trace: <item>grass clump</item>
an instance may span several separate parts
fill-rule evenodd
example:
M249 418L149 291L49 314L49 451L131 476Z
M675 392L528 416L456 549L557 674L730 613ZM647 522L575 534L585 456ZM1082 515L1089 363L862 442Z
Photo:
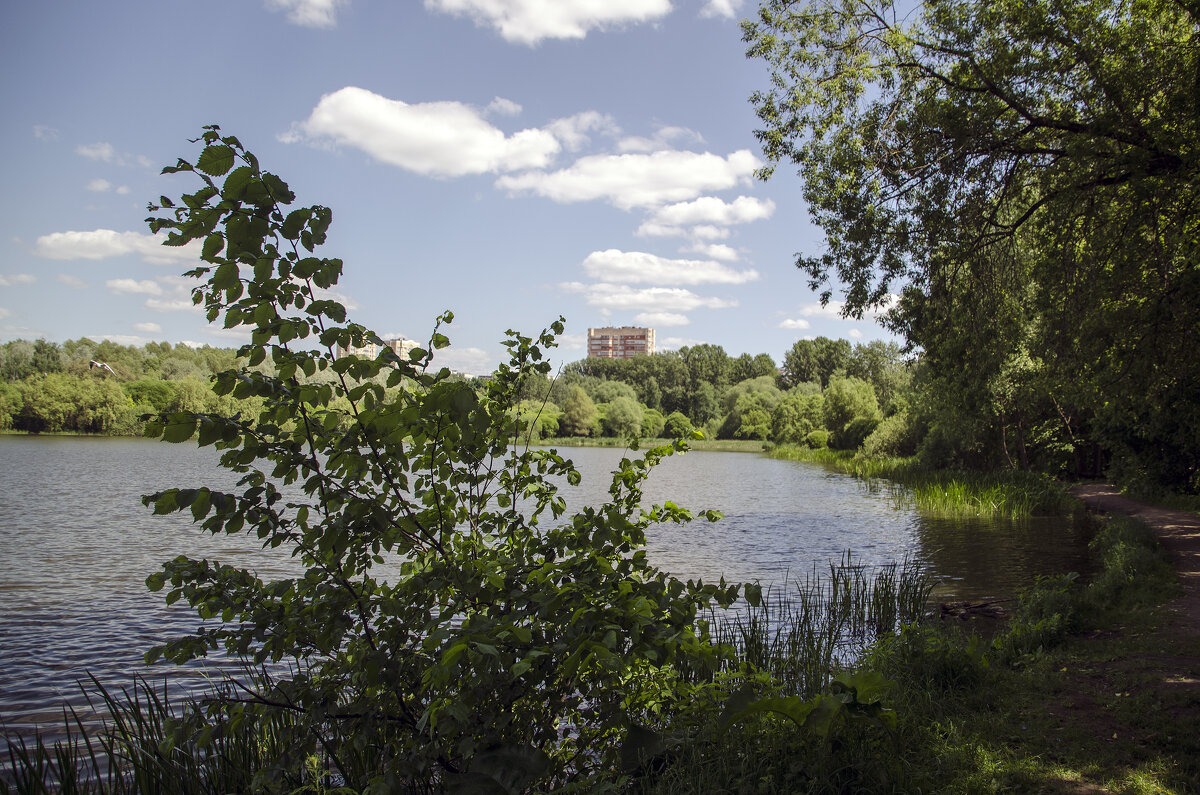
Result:
M960 470L934 470L923 467L916 457L870 457L844 450L818 449L793 445L782 445L769 449L768 454L775 458L817 463L868 481L883 478L898 484L895 494L898 501L905 502L930 515L953 517L975 516L1013 518L1043 515L1063 515L1071 512L1076 503L1067 492L1065 485L1046 475L1022 470L1003 470L992 472L979 472Z

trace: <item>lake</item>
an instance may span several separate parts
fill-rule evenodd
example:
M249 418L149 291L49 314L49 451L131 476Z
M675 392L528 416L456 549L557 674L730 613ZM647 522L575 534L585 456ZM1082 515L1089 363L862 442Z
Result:
M140 495L169 487L232 488L236 477L218 467L214 450L141 439L0 436L0 723L27 737L35 726L60 723L64 701L84 708L77 683L90 672L105 684L126 685L135 673L155 679L168 675L185 687L202 687L204 670L142 665L141 654L150 646L192 629L198 621L183 605L168 607L144 586L145 577L174 556L213 557L255 569L262 577L287 573L290 560L281 550L264 551L249 537L210 537L191 526L190 515L153 516L140 502ZM1014 521L930 519L904 507L889 488L873 486L810 463L774 460L758 454L696 451L666 460L652 475L645 490L646 502L674 501L693 510L714 508L725 512L724 521L653 527L647 548L652 562L681 578L757 580L778 590L851 550L862 564L879 565L912 557L940 580L934 594L939 600L1008 598L1038 575L1081 569L1089 533L1066 518ZM571 448L560 451L580 468L584 483L568 497L572 505L599 504L607 494L609 475L624 453L614 448Z

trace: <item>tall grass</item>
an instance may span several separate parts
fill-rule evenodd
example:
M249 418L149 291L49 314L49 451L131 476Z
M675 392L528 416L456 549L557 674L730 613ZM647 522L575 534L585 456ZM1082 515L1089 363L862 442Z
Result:
M816 450L798 446L777 446L768 452L772 457L787 460L800 460L820 464L868 481L883 478L898 484L892 493L898 503L909 504L927 514L952 517L990 517L1017 518L1040 515L1063 515L1071 512L1077 502L1067 493L1065 485L1043 474L1019 470L1003 470L991 472L978 472L959 470L933 470L922 467L915 458L882 457L868 458L848 451Z
M710 623L714 642L731 646L737 654L723 666L727 672L748 664L753 671L770 674L780 691L788 695L812 696L825 688L837 670L860 656L874 641L923 616L935 583L919 565L912 561L872 568L857 564L849 552L839 561L830 563L828 573L815 568L804 580L782 586L779 592L767 592L757 607L748 604L711 614Z

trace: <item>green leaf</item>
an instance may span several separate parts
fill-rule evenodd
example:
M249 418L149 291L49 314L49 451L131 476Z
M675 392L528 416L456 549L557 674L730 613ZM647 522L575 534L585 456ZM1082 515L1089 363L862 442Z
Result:
M207 146L198 159L196 165L196 169L213 176L219 176L224 174L232 168L235 161L235 151L230 147L222 144Z

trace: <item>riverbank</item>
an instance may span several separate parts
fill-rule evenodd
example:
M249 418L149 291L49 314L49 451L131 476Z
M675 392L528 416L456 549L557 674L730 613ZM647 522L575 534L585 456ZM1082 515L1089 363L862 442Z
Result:
M756 440L724 439L697 439L688 441L689 450L732 452L763 453L764 449L764 442ZM626 448L630 445L627 439L615 437L549 437L535 442L536 446L545 447L583 447ZM640 439L639 448L643 450L656 446L669 445L673 440L664 438Z
M932 470L920 466L915 457L865 457L852 452L792 445L779 445L767 449L768 456L785 460L797 460L820 464L865 480L884 478L906 487L896 493L897 498L909 501L917 509L929 515L955 517L977 516L1015 518L1034 516L1057 516L1071 513L1079 504L1068 494L1066 485L1044 474L1019 470L980 472L957 470Z

